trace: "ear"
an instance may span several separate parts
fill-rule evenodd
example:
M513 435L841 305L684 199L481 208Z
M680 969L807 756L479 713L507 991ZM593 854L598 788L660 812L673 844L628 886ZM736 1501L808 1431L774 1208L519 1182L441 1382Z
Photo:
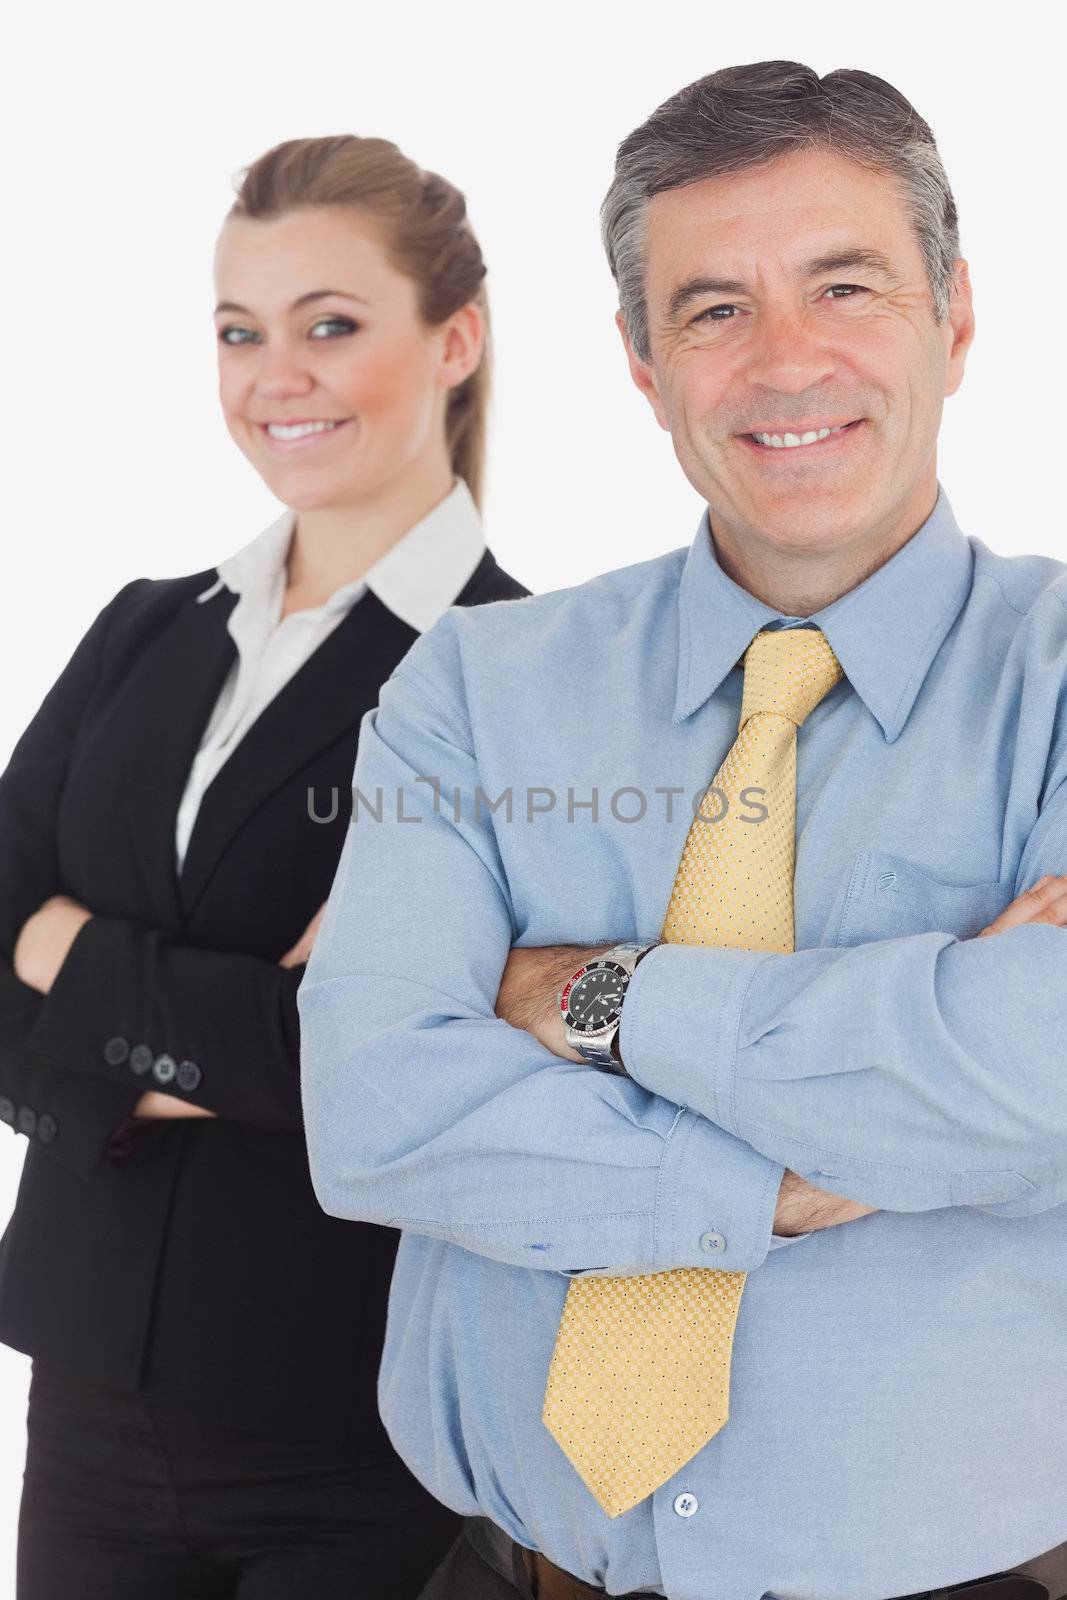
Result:
M455 311L446 321L442 346L439 376L445 387L454 388L464 381L478 366L482 356L486 335L485 321L479 308L473 301Z
M670 425L652 365L642 360L635 352L632 346L621 309L616 312L615 320L624 344L631 376L635 384L649 402L660 426L665 431L670 431Z
M947 319L942 330L947 342L945 396L954 394L962 382L967 354L974 337L975 322L968 264L961 256L954 264L954 280Z

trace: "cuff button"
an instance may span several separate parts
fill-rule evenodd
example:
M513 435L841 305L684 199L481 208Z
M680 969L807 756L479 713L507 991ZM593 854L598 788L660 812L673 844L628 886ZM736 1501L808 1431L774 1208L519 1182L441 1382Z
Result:
M58 1132L58 1124L52 1116L46 1113L37 1120L37 1136L42 1143L49 1144L54 1141Z
M108 1040L104 1048L104 1055L106 1062L110 1065L116 1066L125 1063L130 1053L129 1042L123 1036L115 1036Z
M177 1063L173 1057L164 1053L156 1057L152 1067L152 1073L157 1082L164 1084L170 1083L175 1077L177 1070Z
M707 1253L717 1253L723 1251L726 1247L726 1240L721 1234L713 1231L707 1231L701 1237L699 1243L702 1250Z
M202 1071L198 1064L190 1060L184 1060L177 1066L176 1080L178 1085L183 1091L192 1092L198 1087L202 1079Z
M145 1044L139 1044L130 1049L128 1063L131 1070L138 1075L144 1075L152 1065L153 1053L150 1047Z
M18 1108L16 1124L18 1131L29 1136L35 1132L37 1125L37 1115L34 1109L27 1106L22 1106Z
M0 1097L0 1121L12 1125L15 1123L16 1113L16 1108L14 1103L7 1095Z

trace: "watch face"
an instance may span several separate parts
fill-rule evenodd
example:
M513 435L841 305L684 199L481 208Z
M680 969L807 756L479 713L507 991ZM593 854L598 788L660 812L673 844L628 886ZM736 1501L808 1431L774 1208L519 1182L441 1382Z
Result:
M617 1018L620 1014L627 971L616 962L605 962L589 968L574 982L566 996L566 1021L578 1031L585 1033L598 1033Z

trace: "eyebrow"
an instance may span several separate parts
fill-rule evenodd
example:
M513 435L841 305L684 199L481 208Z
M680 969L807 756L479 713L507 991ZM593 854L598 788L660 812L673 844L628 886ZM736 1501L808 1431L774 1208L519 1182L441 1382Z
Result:
M860 268L875 272L891 280L896 274L891 262L882 252L867 248L856 247L817 256L800 265L797 274L798 278L808 278L845 269ZM686 280L674 289L668 302L667 317L671 321L693 300L709 294L734 294L747 292L748 286L740 280L716 278L700 275Z
M328 297L337 297L354 300L366 305L370 303L364 299L346 292L333 289L322 289L311 291L301 296L292 303L291 310L295 310L306 304L316 300ZM215 314L222 312L234 312L247 315L253 315L246 308L233 302L222 301L215 308Z

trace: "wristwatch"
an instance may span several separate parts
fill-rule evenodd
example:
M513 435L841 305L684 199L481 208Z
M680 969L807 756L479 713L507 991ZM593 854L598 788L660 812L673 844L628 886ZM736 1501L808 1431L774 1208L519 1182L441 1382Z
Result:
M640 959L660 941L643 942L630 941L618 944L574 972L560 993L559 1004L563 1019L567 1044L585 1057L590 1063L619 1075L626 1076L625 1069L612 1051L619 1030L623 1002L630 979Z

